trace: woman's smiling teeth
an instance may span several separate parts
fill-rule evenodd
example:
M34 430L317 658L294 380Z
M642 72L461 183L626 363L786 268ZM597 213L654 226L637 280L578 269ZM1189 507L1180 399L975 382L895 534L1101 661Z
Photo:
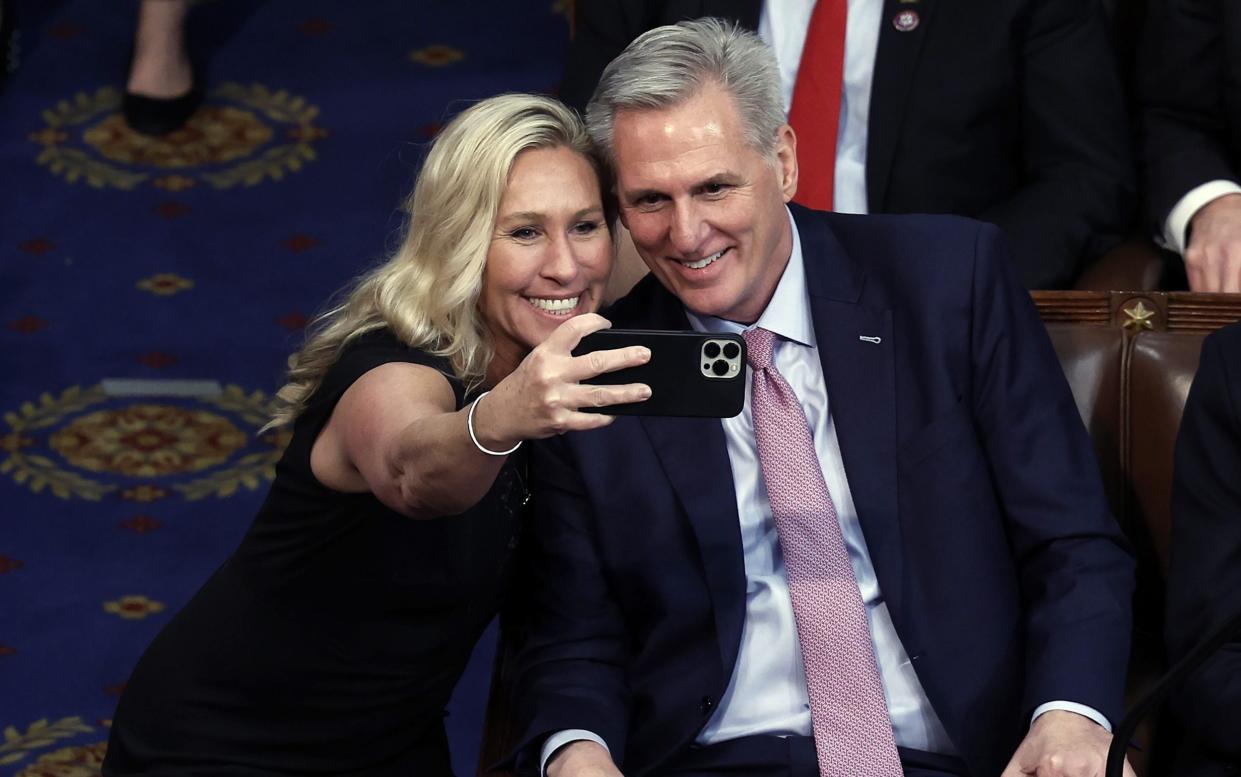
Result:
M690 269L702 269L708 266L720 258L729 249L723 249L702 259L694 262L681 262L682 265Z
M580 295L572 297L556 299L550 298L524 297L530 304L540 310L555 315L566 315L576 308L580 299Z

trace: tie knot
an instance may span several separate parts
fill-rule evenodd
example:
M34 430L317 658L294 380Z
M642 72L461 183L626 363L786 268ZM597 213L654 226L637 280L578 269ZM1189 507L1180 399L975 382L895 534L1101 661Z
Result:
M772 331L757 327L742 333L747 345L747 361L754 370L768 369L773 363L773 350L775 335Z

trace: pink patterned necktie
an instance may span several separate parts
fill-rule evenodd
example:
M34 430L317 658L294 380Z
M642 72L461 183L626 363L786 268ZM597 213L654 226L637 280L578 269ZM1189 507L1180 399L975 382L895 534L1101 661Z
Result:
M744 333L753 374L751 406L759 458L783 555L807 681L820 776L825 777L903 777L874 653L865 610L803 409L789 384L773 365L774 332L756 328Z

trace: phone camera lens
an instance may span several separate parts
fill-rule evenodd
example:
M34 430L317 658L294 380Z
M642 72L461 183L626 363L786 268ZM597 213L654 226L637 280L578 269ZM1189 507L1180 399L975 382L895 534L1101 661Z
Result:
M720 353L720 346L714 342L707 342L703 348L703 352L706 357L712 359L716 358Z
M714 374L721 377L727 375L729 371L729 365L727 361L721 359L714 362L712 366L712 370Z
M725 345L723 349L723 353L726 358L731 359L737 358L740 352L739 346L734 342L730 342Z

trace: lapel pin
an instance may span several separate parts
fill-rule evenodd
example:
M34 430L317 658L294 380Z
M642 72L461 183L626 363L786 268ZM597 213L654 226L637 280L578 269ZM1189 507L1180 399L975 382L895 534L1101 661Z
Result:
M880 344L882 341L881 337L877 336L867 336L863 335L859 336L859 340L874 344Z
M897 13L893 20L893 25L895 29L901 32L909 32L914 30L920 25L920 16L915 10L905 10Z

